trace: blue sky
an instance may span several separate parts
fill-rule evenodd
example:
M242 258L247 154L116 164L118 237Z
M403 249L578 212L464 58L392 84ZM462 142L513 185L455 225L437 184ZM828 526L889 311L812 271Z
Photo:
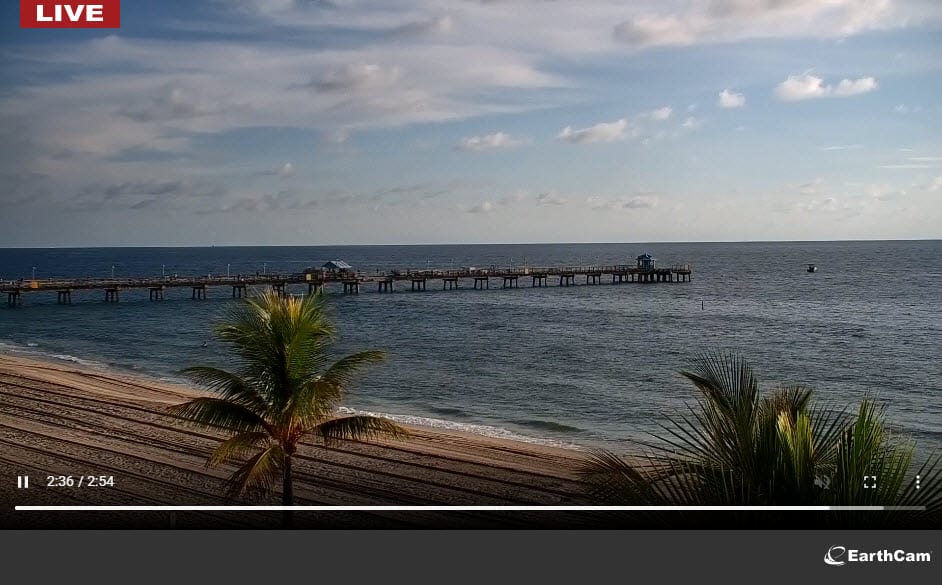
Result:
M931 0L671 0L642 2L535 0L236 0L203 2L124 0L120 30L19 30L17 2L0 7L0 205L0 246L303 244L802 240L939 238L942 225L942 4Z

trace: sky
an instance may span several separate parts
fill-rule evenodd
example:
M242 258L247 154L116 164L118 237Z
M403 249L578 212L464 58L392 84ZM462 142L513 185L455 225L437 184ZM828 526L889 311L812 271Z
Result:
M438 0L123 0L119 30L20 30L17 2L4 2L0 11L0 247L202 245L276 245L908 239L935 239L942 235L942 6L937 0Z

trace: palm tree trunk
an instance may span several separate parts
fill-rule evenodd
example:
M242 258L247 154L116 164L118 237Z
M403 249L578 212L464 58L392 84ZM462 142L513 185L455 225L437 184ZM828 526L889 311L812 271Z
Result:
M283 475L283 497L282 506L289 506L293 505L293 485L291 472L292 468L292 459L290 455L285 456ZM290 528L292 524L292 510L283 510L283 527Z

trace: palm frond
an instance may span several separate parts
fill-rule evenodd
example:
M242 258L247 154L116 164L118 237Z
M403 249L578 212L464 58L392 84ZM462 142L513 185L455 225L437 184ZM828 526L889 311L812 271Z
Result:
M362 415L350 416L335 418L318 424L309 430L313 435L321 438L326 444L330 445L343 440L367 440L379 436L385 436L391 438L404 438L410 435L408 430L386 418Z
M363 351L345 357L331 364L323 374L316 374L304 381L293 395L287 409L291 415L303 420L312 419L322 419L334 411L337 404L341 401L343 394L350 386L354 378L365 366L382 361L386 355L384 351Z
M191 366L180 371L199 385L219 394L224 399L244 406L258 413L262 413L267 409L268 405L255 386L241 377L237 375L218 368L207 366Z
M284 462L284 452L278 444L273 444L261 451L244 463L231 477L227 484L227 493L230 498L236 498L251 490L255 491L262 496L270 496L275 490L281 475Z
M233 459L240 459L245 457L249 451L256 449L261 445L273 439L268 432L251 431L239 433L220 443L213 452L207 464L210 466L216 466Z
M257 431L264 430L275 436L274 429L258 414L242 405L224 399L208 398L198 398L182 404L172 406L167 409L170 414L180 417L194 423L205 426L222 428L237 432Z

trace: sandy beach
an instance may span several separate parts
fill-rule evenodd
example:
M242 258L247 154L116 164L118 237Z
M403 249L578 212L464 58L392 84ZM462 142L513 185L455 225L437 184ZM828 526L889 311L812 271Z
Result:
M14 512L13 505L217 505L237 503L276 504L281 502L225 500L224 485L234 466L206 467L207 456L224 435L185 424L165 412L165 408L202 393L196 389L73 365L0 354L0 466L4 479L0 484L0 526L22 528L146 527L241 528L280 527L280 514L264 512ZM411 426L411 437L402 441L347 442L331 448L305 441L295 460L295 500L298 505L557 505L587 503L578 476L579 451ZM470 512L396 512L296 513L297 527L533 527L583 524L583 516L538 512L494 513ZM113 487L47 487L47 476L113 476ZM30 489L18 489L14 476L29 474Z

